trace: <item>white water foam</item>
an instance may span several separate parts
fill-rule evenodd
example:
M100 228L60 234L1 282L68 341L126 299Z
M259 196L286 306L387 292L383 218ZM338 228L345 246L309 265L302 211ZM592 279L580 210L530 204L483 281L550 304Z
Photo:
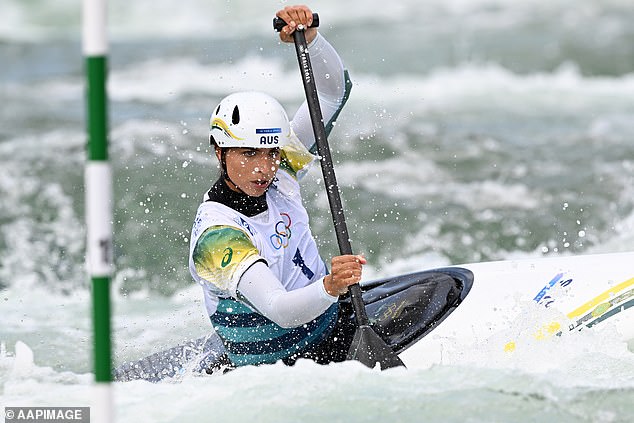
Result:
M589 416L592 421L623 421L633 416L626 406L634 388L634 354L615 341L609 328L524 343L517 339L518 349L510 354L499 350L497 342L515 334L517 329L510 325L509 330L475 344L446 341L444 364L431 367L412 363L407 370L399 368L383 372L370 370L355 362L321 366L303 360L291 369L281 364L244 368L226 375L205 377L189 374L157 384L140 381L114 384L117 422L147 420L158 422L205 421L212 412L213 418L231 421L257 420L265 422L282 421L374 421L388 419L416 421L424 414L426 421L483 421L492 419L526 421L526 416L572 421ZM39 353L19 340L0 353L1 403L11 406L87 406L91 404L92 374L78 370L55 370L49 366L45 352ZM128 327L135 326L138 318L150 334L117 328L136 340L137 353L149 349L146 344L162 342L169 337L178 338L183 327L195 325L196 321L183 314L165 319L164 307L179 308L182 299L163 302L140 297L135 299L115 299ZM65 341L58 346L68 354L78 354L77 341L65 336ZM520 316L514 324L520 326L531 316ZM599 391L603 400L597 403L591 399ZM157 339L151 333L163 334ZM77 298L77 306L84 299Z

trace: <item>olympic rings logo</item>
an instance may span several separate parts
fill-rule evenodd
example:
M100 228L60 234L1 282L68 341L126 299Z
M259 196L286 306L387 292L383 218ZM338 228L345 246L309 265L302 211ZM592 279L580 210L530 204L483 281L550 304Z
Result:
M282 219L275 224L275 233L270 236L270 240L273 247L277 250L288 247L291 236L291 226L292 222L289 214L285 213L280 213Z

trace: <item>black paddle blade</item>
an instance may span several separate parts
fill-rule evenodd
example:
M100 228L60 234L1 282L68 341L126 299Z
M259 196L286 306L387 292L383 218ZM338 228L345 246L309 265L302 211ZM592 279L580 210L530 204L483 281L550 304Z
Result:
M404 363L374 331L369 325L360 325L356 331L349 351L347 356L347 360L355 360L359 361L368 367L373 368L378 362L383 370L400 366L405 367Z

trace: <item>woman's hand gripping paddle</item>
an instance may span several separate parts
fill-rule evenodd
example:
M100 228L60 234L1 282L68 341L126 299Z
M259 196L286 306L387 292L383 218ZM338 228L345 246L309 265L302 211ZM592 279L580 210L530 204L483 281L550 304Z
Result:
M350 242L342 205L324 125L311 63L308 51L303 25L299 25L293 35L299 64L318 151L337 238L341 255L353 254ZM404 366L402 361L376 333L369 324L359 284L354 284L349 287L352 304L355 312L357 327L354 338L347 356L347 360L357 360L369 367L373 368L379 363L382 370L393 367ZM274 29L279 32L287 24L282 20L276 17L273 22ZM314 13L312 27L318 26L319 22L318 15Z

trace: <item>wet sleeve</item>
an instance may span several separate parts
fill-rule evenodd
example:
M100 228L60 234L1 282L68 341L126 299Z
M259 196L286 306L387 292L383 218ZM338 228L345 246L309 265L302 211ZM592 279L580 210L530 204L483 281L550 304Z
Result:
M320 33L308 47L323 118L327 135L332 127L334 121L343 107L348 97L351 87L351 83L342 61L335 49ZM298 138L311 152L315 153L315 141L307 103L305 101L295 114L291 123L293 129Z
M309 167L318 157L314 155L295 137L292 137L289 144L285 146L281 149L281 155L280 168L285 170L293 177L298 180L306 173Z
M322 279L304 287L287 292L278 279L264 263L257 262L244 272L238 286L238 297L243 301L266 317L282 327L287 328L295 327L312 321L320 315L339 299L330 295L326 292Z
M198 239L192 254L193 263L198 276L221 292L236 298L236 290L238 282L244 271L256 262L264 260L246 233L239 229L229 226L212 226L203 232Z

